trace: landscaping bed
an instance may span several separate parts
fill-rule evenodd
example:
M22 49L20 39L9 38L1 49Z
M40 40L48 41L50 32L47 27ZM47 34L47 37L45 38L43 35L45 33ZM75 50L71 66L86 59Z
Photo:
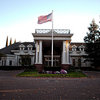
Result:
M75 78L76 76L76 78L81 77L88 77L83 73L81 72L83 71L79 71L69 72L66 74L59 74L61 73L57 74L52 74L48 73L50 74L46 73L39 73L35 70L36 71L32 70L27 70L29 71L25 71L17 75L17 76L24 77L71 77Z

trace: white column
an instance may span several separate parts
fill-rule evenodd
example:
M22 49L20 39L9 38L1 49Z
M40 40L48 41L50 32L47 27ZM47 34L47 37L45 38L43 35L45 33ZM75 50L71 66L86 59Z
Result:
M65 64L66 62L66 41L63 41L63 45L62 58L62 64Z
M36 41L36 62L35 62L37 65L38 61L38 41Z
M66 41L66 46L67 58L67 64L69 64L69 42Z
M39 64L42 64L42 41L39 41Z
M34 56L32 56L31 59L31 65L35 64L34 63Z

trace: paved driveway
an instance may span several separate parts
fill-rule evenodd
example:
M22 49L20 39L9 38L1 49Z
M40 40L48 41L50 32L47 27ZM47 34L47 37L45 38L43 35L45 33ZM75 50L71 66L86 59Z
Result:
M83 78L43 78L21 77L16 77L16 74L22 71L0 71L0 100L100 100L100 79L99 77Z

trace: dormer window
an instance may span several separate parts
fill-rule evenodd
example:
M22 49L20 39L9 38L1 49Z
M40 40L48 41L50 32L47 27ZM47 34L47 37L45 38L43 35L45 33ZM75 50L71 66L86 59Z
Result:
M85 46L81 45L82 46L79 46L80 51L84 51Z
M72 46L72 51L76 51L77 46L75 45Z
M27 46L28 50L32 50L33 46L30 44Z
M24 50L25 48L26 47L22 44L20 45L19 46L20 50Z

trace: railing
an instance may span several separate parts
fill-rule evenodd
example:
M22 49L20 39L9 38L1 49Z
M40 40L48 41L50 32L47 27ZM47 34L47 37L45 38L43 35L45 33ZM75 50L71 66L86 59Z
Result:
M53 29L53 33L62 34L70 34L70 30L68 29ZM48 33L52 33L52 29L35 29L35 33L44 33L42 34Z

